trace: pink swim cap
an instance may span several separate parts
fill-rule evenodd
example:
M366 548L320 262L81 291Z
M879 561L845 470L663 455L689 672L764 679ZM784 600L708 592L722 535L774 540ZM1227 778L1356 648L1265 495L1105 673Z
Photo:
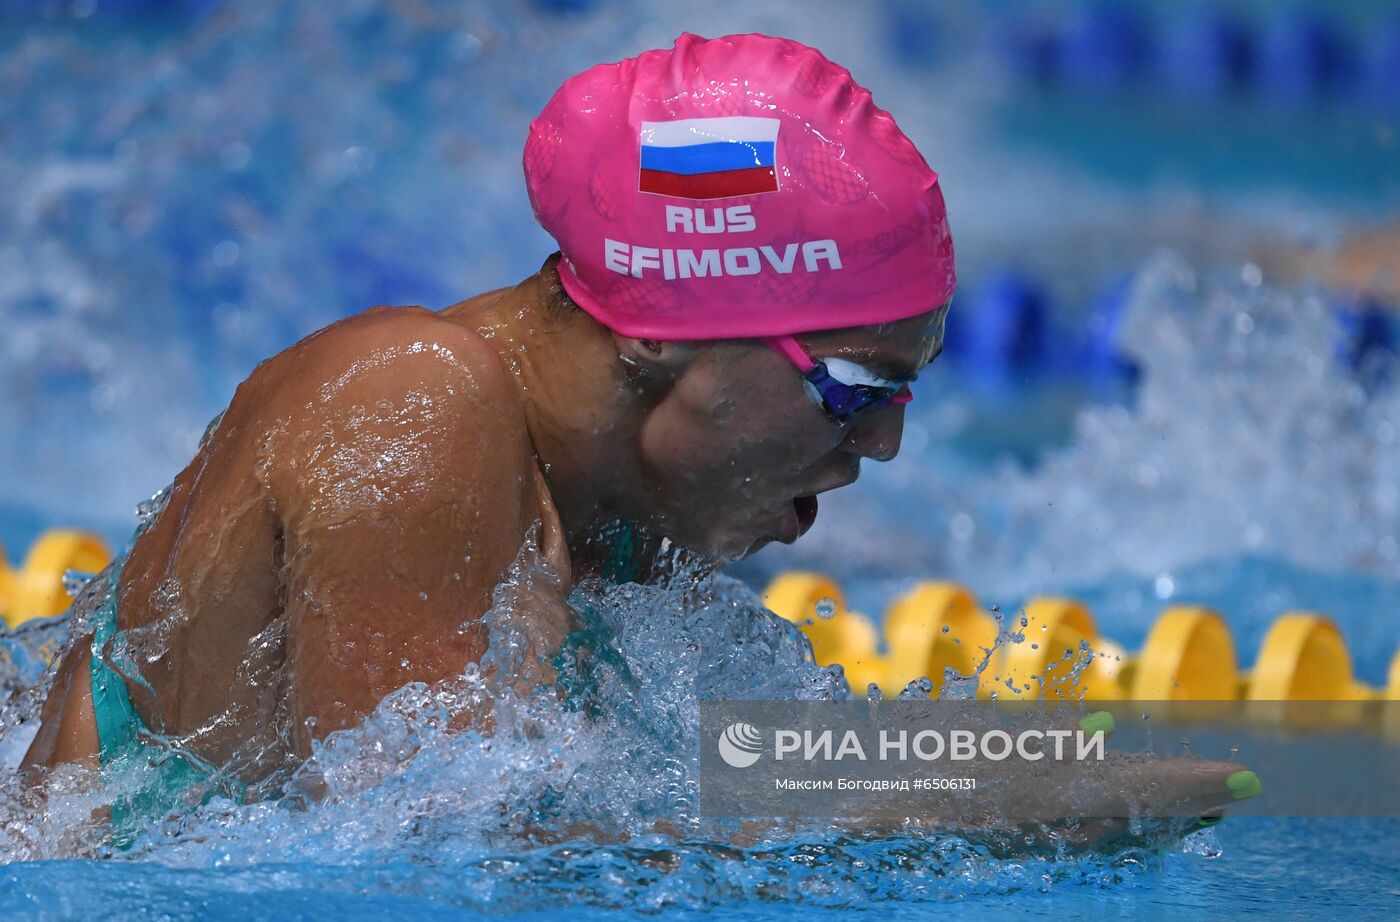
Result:
M528 190L537 221L556 239L563 256L558 272L567 294L602 324L627 336L674 340L773 336L894 321L929 311L947 302L955 285L953 246L937 176L891 117L845 69L800 42L758 34L731 35L712 40L684 32L670 50L653 50L621 62L598 65L566 81L531 125L523 156Z

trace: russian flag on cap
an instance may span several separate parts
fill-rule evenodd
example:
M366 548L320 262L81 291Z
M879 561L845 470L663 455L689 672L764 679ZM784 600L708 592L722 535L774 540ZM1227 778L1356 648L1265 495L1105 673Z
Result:
M774 155L780 119L732 115L728 117L695 118L658 122L641 122L639 191L697 199L704 199L778 191Z

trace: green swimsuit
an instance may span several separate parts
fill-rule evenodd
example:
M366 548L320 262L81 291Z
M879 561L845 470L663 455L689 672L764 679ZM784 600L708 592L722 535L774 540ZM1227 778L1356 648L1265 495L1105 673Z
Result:
M155 773L143 785L118 797L111 806L113 844L127 849L134 840L141 818L162 815L179 806L190 804L190 789L218 774L216 767L192 754L171 748L147 727L132 703L126 684L128 679L154 692L135 669L122 673L111 665L112 645L118 639L117 598L123 558L154 519L165 491L151 500L153 510L137 528L128 547L111 568L107 596L97 614L91 644L90 672L91 695L99 741L99 760L105 772L144 770ZM222 411L209 422L199 442L201 450L223 417ZM211 785L202 799L207 800L217 789Z
M100 762L105 771L134 770L143 766L155 775L132 792L124 792L111 806L112 843L123 850L133 843L143 818L162 815L179 806L189 804L188 792L199 783L212 777L218 772L212 765L187 752L177 752L165 746L150 744L160 739L146 725L132 704L124 676L110 665L111 643L118 636L116 602L120 566L113 567L108 597L100 610L91 643L90 675L92 700L99 741ZM131 680L149 688L139 674L133 671ZM205 800L215 792L212 788L205 795Z
M155 773L150 782L116 799L112 806L113 845L125 849L134 842L142 820L165 814L181 805L190 806L189 790L219 774L215 766L187 752L178 752L159 744L160 737L147 727L132 703L124 675L111 665L112 645L118 636L116 599L120 575L120 562L113 566L108 596L98 614L91 645L90 673L92 702L98 731L101 764L105 770L146 766ZM637 532L630 522L618 521L607 533L611 551L604 576L614 583L634 581L639 574L634 559ZM128 679L150 689L134 669ZM212 785L202 799L207 801L216 791ZM232 779L223 779L237 787L243 786Z

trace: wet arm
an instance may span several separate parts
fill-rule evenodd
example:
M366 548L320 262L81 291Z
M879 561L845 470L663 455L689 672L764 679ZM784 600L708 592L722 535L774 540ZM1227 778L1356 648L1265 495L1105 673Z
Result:
M279 435L268 443L268 478L282 530L289 701L297 750L307 752L311 738L357 723L389 693L411 681L433 682L454 676L485 653L488 638L482 616L491 605L492 591L515 559L538 511L538 479L512 380L490 347L453 325L435 321L405 336L401 330L369 330L364 342L330 343L332 355L308 360L321 387L283 402Z

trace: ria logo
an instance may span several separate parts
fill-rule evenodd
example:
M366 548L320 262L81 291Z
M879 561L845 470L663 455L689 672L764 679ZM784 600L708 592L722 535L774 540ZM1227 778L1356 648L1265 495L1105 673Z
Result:
M762 756L762 736L758 729L748 723L738 722L729 725L723 732L718 741L718 751L724 762L734 768L746 768L754 764Z

